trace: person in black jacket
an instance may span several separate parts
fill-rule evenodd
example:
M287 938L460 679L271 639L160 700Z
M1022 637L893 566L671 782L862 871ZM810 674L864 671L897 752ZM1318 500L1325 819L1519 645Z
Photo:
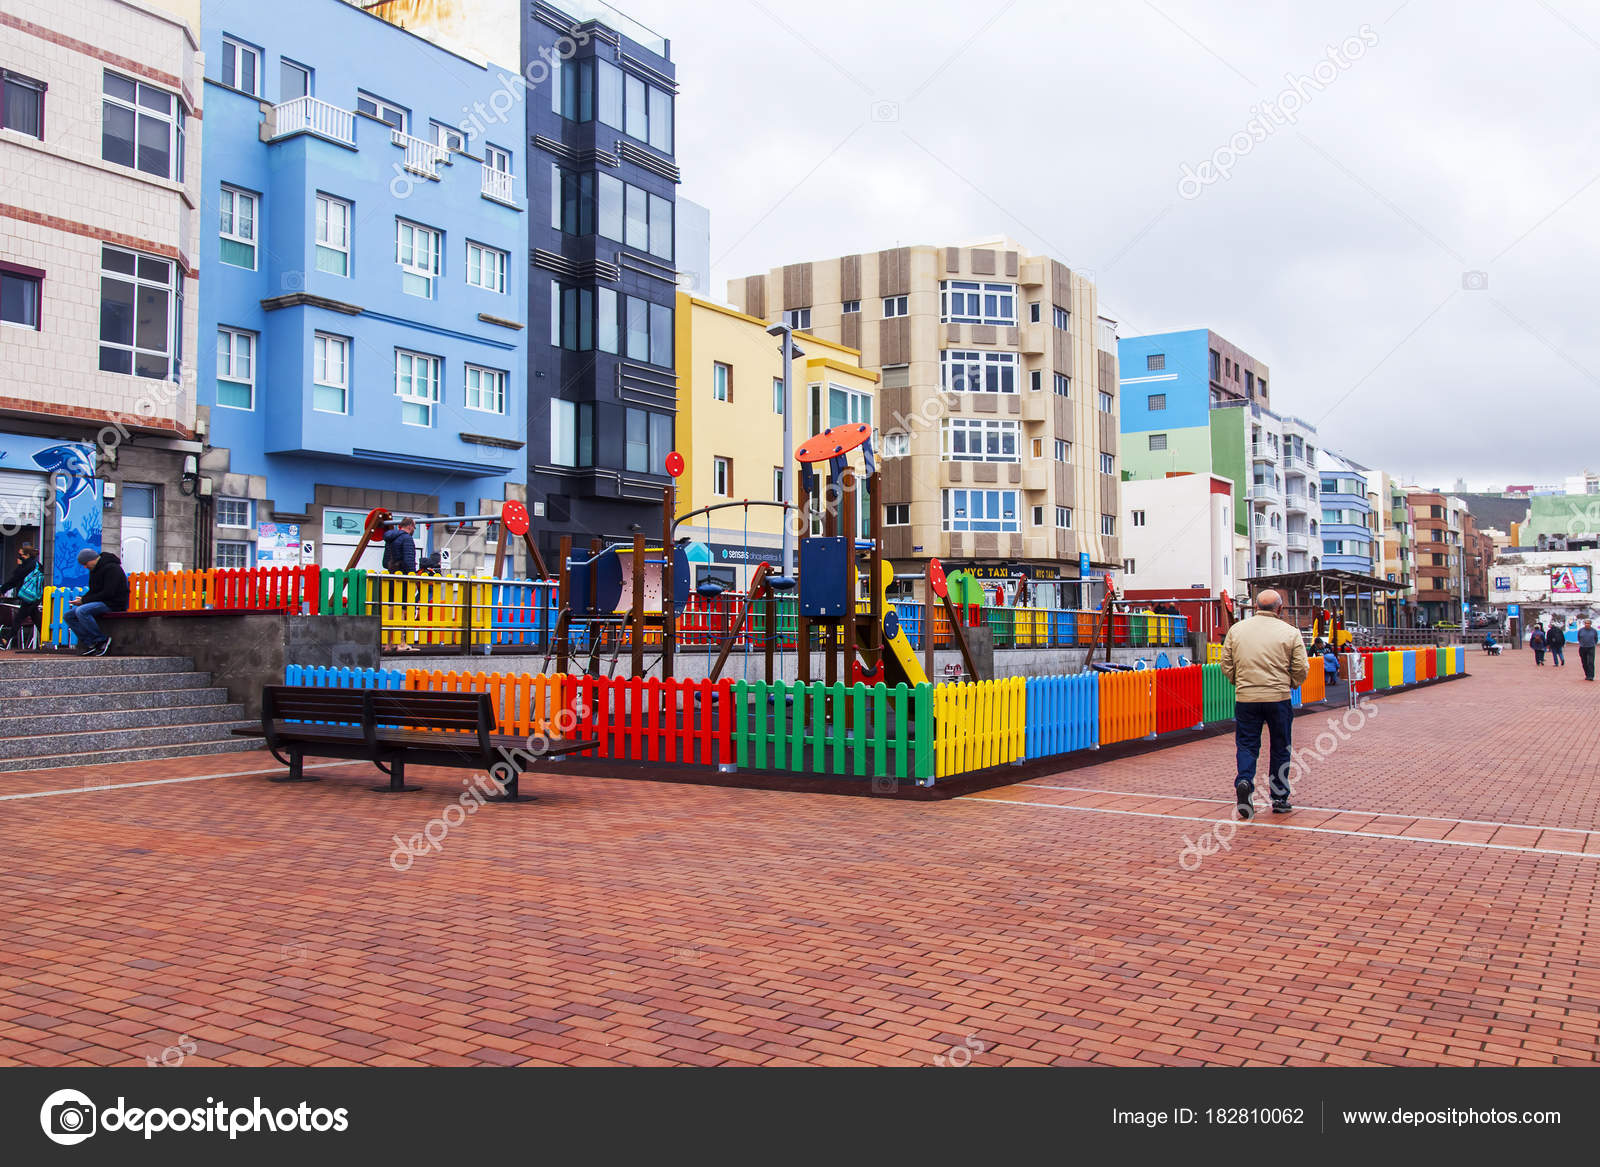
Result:
M415 521L407 516L395 526L384 533L383 567L385 571L407 573L415 573L419 564L414 537Z
M116 554L85 548L78 553L78 561L89 570L87 589L83 595L73 600L64 618L69 629L74 633L81 648L81 655L105 655L110 647L110 638L102 630L96 618L106 613L127 611L129 603L129 586L127 577Z
M1564 667L1565 628L1552 618L1550 625L1546 633L1546 645L1551 657L1551 662L1554 667Z
M41 621L41 608L42 594L30 598L24 594L28 578L39 565L36 549L30 543L20 546L16 566L0 585L0 595L14 593L17 598L17 605L12 617L8 647L22 647L22 629L29 621L37 627Z

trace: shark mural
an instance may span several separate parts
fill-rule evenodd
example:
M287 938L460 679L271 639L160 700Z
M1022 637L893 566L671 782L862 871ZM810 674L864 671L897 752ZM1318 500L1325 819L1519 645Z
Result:
M94 445L0 433L0 468L40 473L48 484L47 499L54 499L53 530L51 583L57 586L83 586L87 581L87 572L77 561L78 551L86 547L100 550L102 535L101 482L95 477L96 453Z

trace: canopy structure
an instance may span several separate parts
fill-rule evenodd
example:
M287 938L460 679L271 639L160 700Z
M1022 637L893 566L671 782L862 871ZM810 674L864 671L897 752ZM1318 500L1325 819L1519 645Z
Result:
M1268 588L1278 591L1283 598L1285 615L1298 626L1310 627L1317 608L1327 607L1343 615L1346 621L1375 627L1394 623L1398 613L1394 595L1407 591L1407 585L1340 569L1324 569L1248 577L1244 582L1248 590L1240 599L1242 603L1253 606L1254 595Z

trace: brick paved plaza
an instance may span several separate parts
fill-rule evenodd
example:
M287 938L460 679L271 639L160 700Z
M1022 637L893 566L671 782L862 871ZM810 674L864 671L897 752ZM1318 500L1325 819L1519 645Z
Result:
M257 753L6 775L0 786L8 852L0 882L0 1064L141 1065L150 1057L194 1065L741 1064L800 1065L1061 1064L1530 1065L1600 1061L1600 772L1600 698L1575 668L1535 670L1524 653L1469 661L1472 677L1377 701L1371 718L1299 781L1294 815L1240 828L1213 854L1184 849L1227 820L1232 738L1218 737L951 801L919 803L583 778L539 777L524 783L540 802L480 809L402 873L390 864L395 840L419 833L460 791L460 772L416 771L423 792L384 798L365 789L379 777L365 764L322 765L319 784L271 785L278 764ZM1297 745L1310 747L1335 710L1297 722Z

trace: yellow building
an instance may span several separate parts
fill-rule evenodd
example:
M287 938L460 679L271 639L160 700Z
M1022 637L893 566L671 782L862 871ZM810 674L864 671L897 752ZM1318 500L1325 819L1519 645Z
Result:
M676 444L688 467L678 482L678 515L713 504L783 500L783 467L794 465L783 449L782 355L779 338L767 333L767 322L729 307L679 292L675 325L678 382ZM797 409L791 431L794 446L829 425L860 421L876 424L879 375L860 366L860 351L798 331L792 377ZM698 516L678 533L707 548L710 562L695 553L694 585L711 576L731 588L742 588L749 572L763 559L778 565L782 531L781 509L769 506L730 506L706 516Z

